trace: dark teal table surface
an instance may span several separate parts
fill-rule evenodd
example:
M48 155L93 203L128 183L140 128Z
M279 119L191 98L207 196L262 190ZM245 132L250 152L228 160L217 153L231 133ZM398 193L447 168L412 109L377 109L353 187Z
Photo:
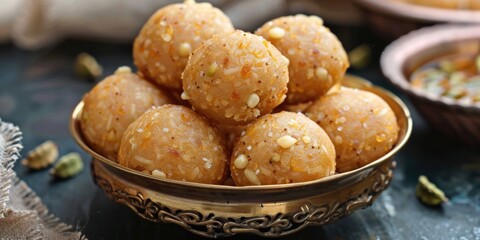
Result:
M414 130L410 141L396 157L398 164L392 184L371 207L357 212L330 225L310 227L284 239L476 239L480 239L480 152L478 148L464 146L455 140L439 134L425 123L406 98L385 81L378 67L378 57L386 43L373 37L369 31L362 28L338 28L334 29L348 50L361 43L369 43L373 50L372 63L367 69L349 71L361 76L398 94L407 104L413 115ZM0 117L19 126L23 132L24 154L45 140L53 140L59 145L61 154L73 151L80 151L88 167L90 159L74 142L68 130L69 117L73 108L95 83L79 79L72 72L75 56L81 52L89 52L104 66L104 75L110 74L120 65L132 65L131 46L69 40L54 47L32 52L25 51L8 44L0 45ZM140 219L128 208L110 201L93 183L88 168L75 178L64 181L54 181L46 171L33 172L18 164L14 167L19 177L27 182L37 193L53 214L83 233L90 239L195 239L199 238L172 224L155 224ZM420 174L426 175L446 192L451 201L438 208L425 207L415 198L414 191L417 179ZM253 236L247 239L257 239Z

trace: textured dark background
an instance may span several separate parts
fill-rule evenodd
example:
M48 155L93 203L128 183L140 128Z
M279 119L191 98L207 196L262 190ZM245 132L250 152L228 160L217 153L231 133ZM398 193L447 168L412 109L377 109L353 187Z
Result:
M370 208L359 211L352 215L327 226L310 227L284 239L480 239L480 151L476 148L464 146L455 140L444 136L429 128L404 96L395 90L382 76L378 66L378 58L386 43L374 37L366 28L333 27L333 31L338 35L346 48L350 49L362 43L368 43L373 50L372 62L366 69L349 71L399 94L406 102L413 114L414 130L410 141L396 157L398 164L392 184ZM54 47L33 52L27 52L10 45L0 45L0 117L19 126L23 132L24 146L23 154L49 138L59 144L61 155L74 150L81 153L87 166L91 163L89 157L75 144L68 131L68 124L71 112L84 93L96 83L77 78L71 71L76 55L81 52L89 52L104 66L104 76L109 75L120 65L132 65L131 46L82 41L68 40ZM172 224L155 224L142 220L126 207L113 203L93 184L88 167L77 177L64 181L55 181L49 175L47 170L32 172L17 163L15 169L20 178L26 181L41 198L53 214L82 232L90 239L193 239L199 238ZM426 175L446 192L451 201L438 208L425 207L415 198L414 189L420 173Z

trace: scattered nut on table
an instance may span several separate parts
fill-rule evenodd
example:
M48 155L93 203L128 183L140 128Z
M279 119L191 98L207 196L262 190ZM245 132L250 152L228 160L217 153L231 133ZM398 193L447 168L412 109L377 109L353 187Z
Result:
M98 63L94 57L87 53L81 53L77 56L76 61L74 67L74 71L77 76L84 79L90 80L94 80L98 78L102 75L103 70L102 66Z
M84 166L81 156L77 153L76 152L72 152L62 156L59 160L57 164L51 169L50 174L56 177L61 178L69 178L74 176L81 172L83 170Z
M444 192L440 189L434 184L430 182L426 176L422 175L419 177L419 181L416 188L416 195L421 202L427 205L431 206L435 206L439 205L444 202L447 202L448 200L445 196Z
M43 169L47 167L53 163L58 157L58 148L56 144L52 141L49 140L39 145L28 153L26 158L21 161L22 165L23 165L31 169L38 170Z
M353 49L349 52L348 51L348 56L350 63L353 68L355 68L359 69L367 67L370 62L371 58L371 48L369 45L365 44L361 44Z

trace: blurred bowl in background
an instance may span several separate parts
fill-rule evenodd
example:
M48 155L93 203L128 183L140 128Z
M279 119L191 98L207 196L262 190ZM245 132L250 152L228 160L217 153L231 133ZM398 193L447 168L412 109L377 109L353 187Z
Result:
M319 16L327 22L331 24L341 25L346 26L357 26L363 24L363 16L361 10L354 4L353 0L341 0L329 1L307 0L289 0L287 1L289 12L301 12L310 14L314 14Z
M355 1L365 13L364 19L378 35L388 40L392 40L413 30L426 26L438 23L480 23L480 11L453 9L448 9L422 6L409 3L402 2L395 0L355 0Z
M480 53L480 24L476 25L440 25L429 27L414 31L398 39L388 46L381 56L381 67L384 74L393 84L408 94L416 108L420 112L430 125L449 136L455 137L470 145L480 146L480 104L476 103L471 104L460 102L454 99L446 97L432 95L420 89L413 88L409 80L412 73L424 64L441 57L459 53Z

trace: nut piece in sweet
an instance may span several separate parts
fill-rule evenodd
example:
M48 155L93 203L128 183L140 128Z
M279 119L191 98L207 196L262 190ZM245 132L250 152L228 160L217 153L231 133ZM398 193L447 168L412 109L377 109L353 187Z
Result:
M21 164L31 169L38 170L45 168L54 163L57 158L59 153L57 145L52 141L49 140L44 142L32 150L28 152L27 157L21 161Z
M258 119L246 127L245 134L241 135L235 145L231 159L230 169L232 178L238 186L253 185L279 184L310 181L333 175L335 172L335 148L328 136L322 128L301 113L282 112L274 114L268 114Z
M247 166L248 162L248 159L246 155L244 154L239 155L234 161L234 164L235 168L239 169L243 169Z
M260 101L260 99L258 95L254 93L251 93L247 101L247 106L250 108L255 108L258 104Z
M100 82L89 92L84 97L84 106L80 121L80 126L86 141L91 148L100 154L112 160L116 159L122 135L126 128L137 118L147 110L153 106L160 106L164 104L173 102L165 91L142 79L137 75L131 72L131 69L127 67L120 67L113 75L109 76Z
M307 116L319 124L327 133L335 146L337 157L336 161L337 172L346 172L363 166L383 156L392 149L397 140L399 128L395 114L388 104L381 98L373 93L357 89L345 88L340 88L342 90L322 96L307 109Z
M285 37L285 29L278 27L274 27L269 30L269 37L273 39L279 39L283 37L284 35Z
M132 73L132 71L130 67L126 66L122 66L118 67L115 71L114 74L128 74Z
M279 145L283 148L287 149L293 146L297 141L298 140L288 135L285 135L277 139L277 144Z
M208 40L194 51L188 62L183 75L183 83L184 91L195 110L201 113L208 118L218 124L227 125L245 125L257 118L270 112L283 101L287 91L288 75L288 62L276 48L268 41L256 35L237 30L231 33L219 34Z
M234 31L233 25L228 17L220 10L207 3L197 3L193 1L187 1L183 3L168 5L160 9L149 18L134 41L133 52L134 63L137 67L146 77L162 86L179 91L182 89L181 75L185 68L188 59L193 50L197 48L204 41L210 38L214 35Z
M118 156L119 165L147 173L157 177L184 181L215 184L220 184L226 179L227 171L227 157L222 137L216 129L209 124L207 120L187 107L172 105L165 105L147 111L131 124L125 132L123 136Z
M191 44L187 43L182 43L180 44L179 53L181 57L188 57L192 51L192 49Z
M159 170L156 169L152 171L151 174L152 175L156 177L162 178L166 178L166 174L163 172Z
M286 102L290 104L302 103L314 100L326 93L336 84L340 82L344 75L349 65L347 55L341 43L333 33L323 25L323 20L315 16L296 15L277 18L266 23L255 32L257 34L267 39L285 56L290 60L289 69L289 74L290 80L288 86L288 92Z

